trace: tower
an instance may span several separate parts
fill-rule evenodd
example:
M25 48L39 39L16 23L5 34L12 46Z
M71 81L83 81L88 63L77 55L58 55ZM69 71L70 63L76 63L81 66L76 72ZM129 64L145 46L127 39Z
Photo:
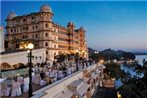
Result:
M4 29L1 25L0 28L0 53L4 51Z

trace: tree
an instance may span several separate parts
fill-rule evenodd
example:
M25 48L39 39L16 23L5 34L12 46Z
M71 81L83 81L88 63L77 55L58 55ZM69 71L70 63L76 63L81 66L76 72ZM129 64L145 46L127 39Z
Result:
M106 68L104 71L106 73L108 77L109 78L113 78L120 79L121 77L121 79L125 78L127 74L122 70L121 69L119 65L115 63L108 63L110 64L105 64Z

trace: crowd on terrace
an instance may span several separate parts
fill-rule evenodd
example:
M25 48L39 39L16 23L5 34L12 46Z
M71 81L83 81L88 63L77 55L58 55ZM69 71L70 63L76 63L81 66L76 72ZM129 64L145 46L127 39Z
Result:
M79 70L81 70L85 68L94 64L95 62L91 60L87 61L88 60L80 60L73 62L75 61L66 61L66 60L62 62L54 61L55 62L48 61L41 64L39 64L33 65L32 74L32 79L33 85L38 85L42 87L43 87L59 80L62 79L67 76ZM0 88L0 96L11 96L11 97L23 95L21 94L28 92L29 88L29 78L28 73L26 74L24 73L23 75L18 73L17 75L12 78L8 77L4 77L3 75L0 79L0 83L1 87ZM26 68L27 70L28 72L28 68Z

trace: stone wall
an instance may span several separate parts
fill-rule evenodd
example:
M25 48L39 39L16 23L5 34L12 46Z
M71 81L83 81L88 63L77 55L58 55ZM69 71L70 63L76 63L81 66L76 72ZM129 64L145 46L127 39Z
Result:
M72 82L76 80L78 80L83 77L83 71L79 71L77 72L72 74L54 83L39 90L33 93L35 95L31 98L56 98L59 94L60 96L60 93L66 89L67 85L68 85Z
M0 62L1 60L0 64L4 63L5 62L11 65L21 63L25 64L28 63L28 56L27 58L28 52L27 51L23 51L21 52L7 53L1 54L0 57L1 58ZM46 50L47 49L41 48L43 49L36 49L32 51L32 55L35 57L32 59L32 61L34 64L44 62L46 59L46 52L45 54Z

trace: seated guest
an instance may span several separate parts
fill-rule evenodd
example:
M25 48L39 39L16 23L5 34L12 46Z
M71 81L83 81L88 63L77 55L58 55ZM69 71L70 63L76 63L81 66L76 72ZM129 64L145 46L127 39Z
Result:
M22 94L20 84L18 81L16 81L12 83L12 90L11 95L12 97L19 96Z

